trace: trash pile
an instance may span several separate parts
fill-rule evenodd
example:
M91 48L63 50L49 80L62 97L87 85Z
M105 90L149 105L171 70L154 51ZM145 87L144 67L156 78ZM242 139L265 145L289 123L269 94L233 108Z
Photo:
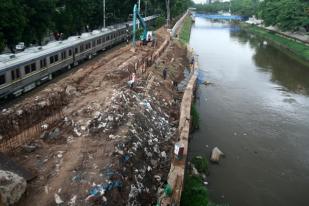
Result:
M89 196L94 197L101 196L102 203L117 205L115 202L115 194L113 189L118 188L119 197L122 197L122 201L128 205L152 205L156 203L159 188L163 186L163 182L167 180L168 171L169 171L173 145L173 138L177 129L171 126L168 115L162 111L163 106L168 106L165 100L147 97L145 99L142 93L137 93L128 89L123 89L115 93L111 101L111 105L106 111L101 113L89 124L90 136L97 134L105 134L105 136L110 136L115 133L119 127L126 124L128 130L121 138L117 138L115 142L115 151L112 155L120 160L113 164L113 175L109 175L109 182L93 186L89 190ZM117 204L122 205L120 199ZM113 190L113 192L106 192Z

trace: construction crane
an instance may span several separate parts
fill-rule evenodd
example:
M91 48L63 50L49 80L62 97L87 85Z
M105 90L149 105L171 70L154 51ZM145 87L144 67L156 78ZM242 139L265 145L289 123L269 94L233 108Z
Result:
M147 26L140 13L140 9L139 11L137 4L134 5L133 14L133 46L135 49L136 43L136 24L137 19L138 19L143 28L142 40L141 38L142 42L143 41L147 40L147 32L148 34Z

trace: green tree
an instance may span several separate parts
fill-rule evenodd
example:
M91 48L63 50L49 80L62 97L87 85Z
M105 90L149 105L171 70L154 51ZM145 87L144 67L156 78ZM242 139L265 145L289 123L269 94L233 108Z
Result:
M0 0L0 33L2 33L4 40L3 42L9 47L12 52L14 52L14 48L17 43L22 40L22 34L24 30L27 21L25 16L24 13L23 6L16 0Z
M256 14L257 12L257 8L258 0L231 0L231 11L234 15L235 14L243 16L251 16Z
M5 46L3 35L4 34L0 33L0 52L4 50Z
M53 0L20 0L20 4L22 4L24 11L26 20L27 18L27 23L24 30L23 35L23 40L27 43L36 43L41 44L41 43L43 39L47 34L48 29L53 27L52 17L55 10L55 1Z
M277 26L283 30L297 30L301 27L304 27L309 32L309 2L304 0L265 0L260 4L259 11L259 16L263 19L266 26L273 25Z

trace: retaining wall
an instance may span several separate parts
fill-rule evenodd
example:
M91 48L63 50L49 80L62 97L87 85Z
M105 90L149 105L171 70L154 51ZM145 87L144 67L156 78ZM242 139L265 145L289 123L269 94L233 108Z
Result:
M180 160L174 157L171 163L171 166L168 177L168 183L172 188L172 195L169 197L165 197L161 200L160 204L161 206L174 205L180 205L181 195L183 189L185 170L186 163L188 152L188 147L190 127L191 117L191 109L194 89L196 85L198 65L197 55L195 55L193 49L188 46L187 45L188 57L190 60L194 56L195 60L195 64L191 71L191 76L187 86L184 92L181 104L180 111L180 117L178 129L179 133L179 140L177 143L181 144L184 148L183 156ZM177 26L179 27L183 21L183 19L180 19L181 23ZM186 13L183 18L188 14Z

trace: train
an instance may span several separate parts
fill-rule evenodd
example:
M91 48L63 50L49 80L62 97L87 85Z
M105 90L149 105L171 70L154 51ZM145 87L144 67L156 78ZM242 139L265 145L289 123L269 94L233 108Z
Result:
M90 32L83 33L78 36L72 36L64 40L56 41L51 42L44 46L39 46L26 48L24 51L14 54L15 53L4 54L0 55L0 98L16 97L33 89L43 83L52 79L55 72L65 69L70 69L75 66L88 59L90 59L101 51L103 51L125 41L132 36L132 32L133 22L126 22L124 23L110 26ZM158 16L158 15L144 17L144 21L148 24L153 23Z

